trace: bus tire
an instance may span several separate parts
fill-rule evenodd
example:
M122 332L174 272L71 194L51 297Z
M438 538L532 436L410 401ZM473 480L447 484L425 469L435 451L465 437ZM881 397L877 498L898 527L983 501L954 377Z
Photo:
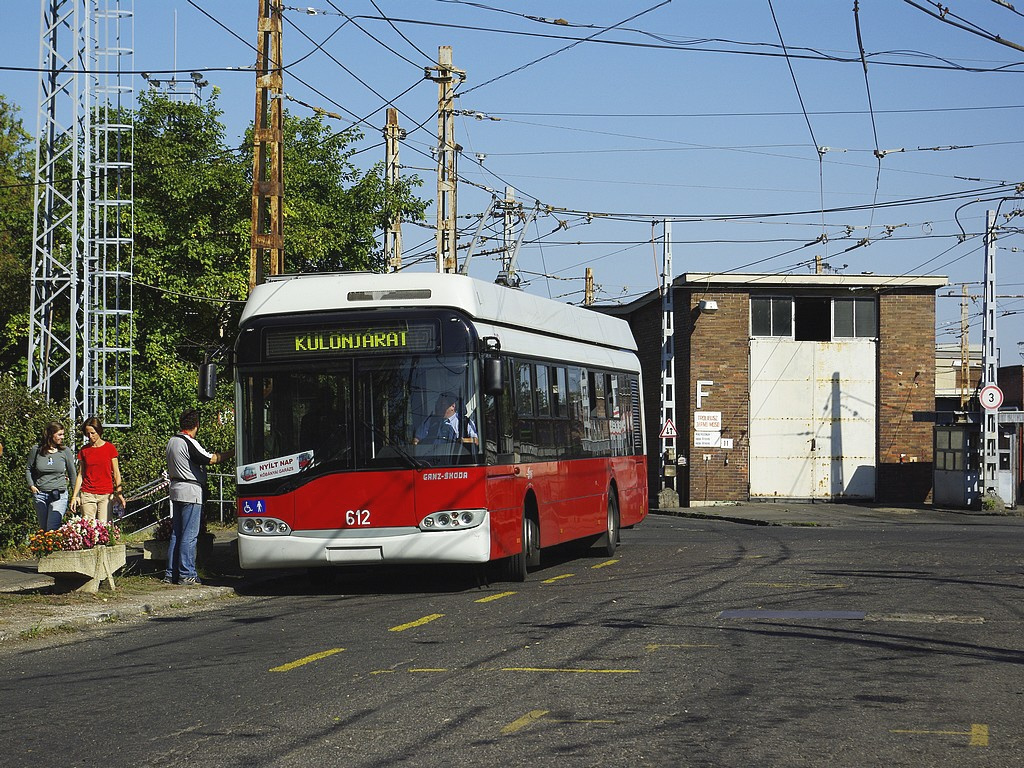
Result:
M614 555L619 541L619 531L620 525L619 512L617 498L613 490L609 490L606 519L606 532L599 541L603 554L610 556Z
M509 579L514 582L524 582L530 567L539 564L539 533L537 523L524 512L522 519L522 547L520 552L509 558L508 563L508 571Z

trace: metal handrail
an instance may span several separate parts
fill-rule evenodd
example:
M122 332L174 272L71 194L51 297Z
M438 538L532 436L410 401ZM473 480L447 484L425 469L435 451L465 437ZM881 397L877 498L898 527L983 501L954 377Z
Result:
M163 471L160 477L141 486L126 498L127 502L137 501L169 487L170 481L167 471ZM234 503L234 498L226 498L224 494L224 483L226 478L231 478L232 474L222 473L209 473L208 479L217 479L218 485L218 494L216 498L211 494L206 503L217 502L219 511L220 522L224 523L224 506L228 503ZM157 507L170 500L168 492L146 505L117 517L116 522L120 523L142 513ZM134 531L134 533L144 532L156 526L164 519L171 516L167 514L159 518L154 522L146 525Z

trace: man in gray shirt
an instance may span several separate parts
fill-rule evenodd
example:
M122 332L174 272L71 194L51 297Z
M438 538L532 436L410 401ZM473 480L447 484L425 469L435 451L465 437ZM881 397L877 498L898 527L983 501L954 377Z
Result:
M172 512L172 530L168 550L168 563L163 582L196 586L201 583L196 570L196 551L201 522L203 499L207 476L206 467L233 458L234 450L224 453L208 452L196 439L199 423L199 411L192 409L184 411L179 420L180 431L168 441L166 452L167 469L170 480L170 497Z

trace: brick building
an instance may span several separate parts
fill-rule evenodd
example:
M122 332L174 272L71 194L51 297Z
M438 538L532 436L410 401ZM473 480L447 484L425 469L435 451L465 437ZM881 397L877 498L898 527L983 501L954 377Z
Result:
M932 412L935 407L935 290L948 282L940 276L713 274L689 273L674 280L675 409L677 474L674 484L684 506L765 498L822 500L859 499L887 502L921 502L930 496L932 484L932 423L914 420L914 412ZM657 290L627 305L604 310L628 320L638 344L643 365L651 496L656 499L663 484L660 459L662 300Z

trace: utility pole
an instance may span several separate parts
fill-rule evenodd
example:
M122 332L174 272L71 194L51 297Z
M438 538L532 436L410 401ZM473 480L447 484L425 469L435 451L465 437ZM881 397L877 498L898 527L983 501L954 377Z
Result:
M387 189L395 189L400 179L399 142L406 137L406 131L398 126L398 109L391 107L386 110L386 126L384 131L385 143L385 176ZM395 272L401 270L402 252L401 216L398 211L393 219L389 217L384 237L384 252L388 271Z
M970 367L969 344L968 291L968 287L965 282L962 286L961 311L961 363L960 394L960 407L963 412L970 397L970 386L971 380Z
M983 360L982 383L983 387L998 385L998 348L996 342L996 319L997 303L995 294L996 278L995 211L989 210L987 214L985 238L985 258L983 312ZM982 406L983 429L982 434L982 482L980 490L982 494L998 492L998 409L989 409Z
M585 271L585 289L584 306L592 306L594 302L594 283L593 268L587 267Z
M514 188L510 186L506 186L504 199L502 203L503 219L503 247L504 251L502 261L502 271L508 274L514 240L513 235L513 227L516 209L515 194Z
M675 412L674 327L674 301L672 256L671 249L671 222L663 220L663 231L662 318L661 393L661 463L662 487L659 496L659 505L663 507L679 506L679 497L676 477L677 469Z
M254 154L250 272L250 291L257 285L265 281L269 261L269 275L284 273L283 222L283 139L282 0L259 0L259 10L256 73L256 102L254 132Z
M452 46L438 46L438 66L425 68L425 77L438 83L438 146L437 151L438 173L437 194L436 267L438 272L452 273L457 271L457 233L456 228L457 206L457 155L460 148L454 141L454 81L465 82L465 71L452 66Z

